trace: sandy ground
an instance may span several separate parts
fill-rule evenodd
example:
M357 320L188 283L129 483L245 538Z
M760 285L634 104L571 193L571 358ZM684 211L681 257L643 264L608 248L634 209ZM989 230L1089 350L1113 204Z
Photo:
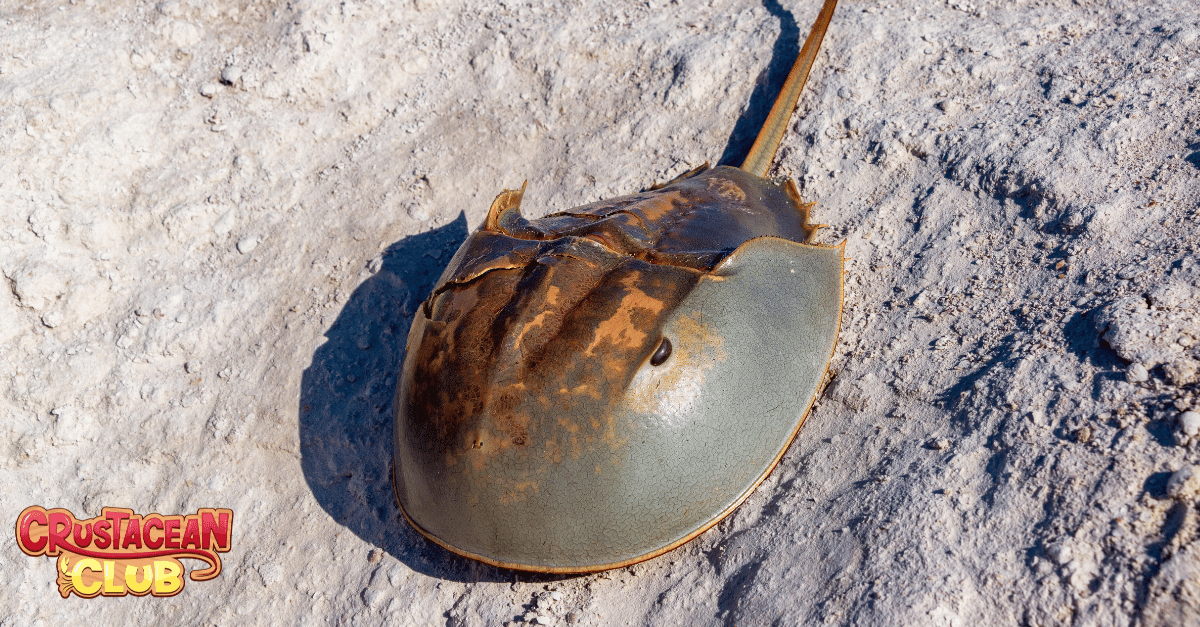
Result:
M104 506L170 514L227 506L237 513L224 574L172 598L60 599L52 559L25 557L10 540L0 552L0 625L47 625L84 618L102 623L439 625L572 624L1160 625L1200 621L1200 428L1197 364L1200 338L1200 8L1192 1L842 2L773 173L797 179L830 243L847 240L847 295L833 381L777 470L733 516L682 548L634 567L583 577L528 576L459 559L422 539L402 521L390 488L392 394L412 312L498 190L530 181L524 206L533 216L640 189L705 161L737 162L819 7L815 0L356 1L247 2L239 0L0 2L0 314L0 515L10 524L33 503L95 517Z

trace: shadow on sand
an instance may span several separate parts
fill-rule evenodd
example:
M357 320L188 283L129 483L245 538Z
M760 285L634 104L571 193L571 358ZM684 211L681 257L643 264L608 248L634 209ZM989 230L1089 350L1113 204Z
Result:
M752 145L788 75L792 65L799 54L801 38L808 33L802 34L796 20L775 0L763 0L763 5L771 15L779 20L781 32L774 45L772 56L767 68L758 76L746 111L739 117L730 135L725 149L716 165L740 166L749 152Z
M392 466L393 398L412 316L468 233L466 217L462 214L450 224L404 239L390 246L383 254L381 269L356 289L325 335L328 340L314 352L312 361L302 377L298 426L304 477L318 503L335 520L369 544L379 547L417 572L442 579L458 581L549 581L563 577L535 575L491 567L453 554L438 547L414 531L404 519L394 497L390 476Z

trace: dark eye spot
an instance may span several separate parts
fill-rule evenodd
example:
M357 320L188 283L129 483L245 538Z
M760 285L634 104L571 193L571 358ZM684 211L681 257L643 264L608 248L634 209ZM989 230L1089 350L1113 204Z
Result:
M672 350L671 342L664 336L659 346L650 359L650 364L653 366L658 366L665 362L670 357Z

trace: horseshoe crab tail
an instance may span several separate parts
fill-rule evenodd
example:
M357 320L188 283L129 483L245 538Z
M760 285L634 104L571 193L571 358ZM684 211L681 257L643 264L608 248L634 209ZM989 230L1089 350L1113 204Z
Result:
M774 104L747 157L741 166L742 170L760 177L765 177L786 129L808 76L836 6L838 0L825 0L822 9L807 38Z

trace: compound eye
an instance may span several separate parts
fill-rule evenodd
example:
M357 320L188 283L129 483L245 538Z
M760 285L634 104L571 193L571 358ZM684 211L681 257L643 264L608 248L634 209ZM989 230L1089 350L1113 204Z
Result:
M650 364L653 366L658 366L665 362L670 357L672 350L671 342L664 336L659 346L650 359Z

